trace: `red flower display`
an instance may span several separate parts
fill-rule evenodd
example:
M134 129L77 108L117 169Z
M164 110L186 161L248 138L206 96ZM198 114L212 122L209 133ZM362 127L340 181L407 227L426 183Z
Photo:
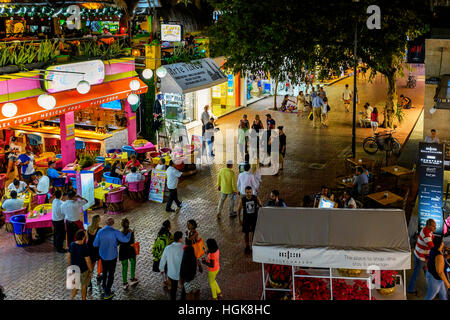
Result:
M290 280L292 271L292 267L284 265L271 264L267 264L266 271L270 276L273 281L282 283Z
M395 286L395 278L397 274L397 271L393 270L381 270L380 273L381 278L379 281L381 288L389 288ZM375 276L373 283L377 283L375 282L379 279L376 279L377 275L374 270L373 272L372 270L372 274L376 275Z

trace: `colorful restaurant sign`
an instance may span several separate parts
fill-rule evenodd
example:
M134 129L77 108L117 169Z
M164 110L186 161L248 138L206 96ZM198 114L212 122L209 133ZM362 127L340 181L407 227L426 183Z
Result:
M101 84L104 80L105 76L105 64L100 60L93 60L91 61L86 61L75 63L51 66L47 68L44 77L44 79L52 81L45 81L44 84L45 90L50 93L54 93L71 89L75 89L80 81L85 80L91 85ZM50 72L53 70L62 72Z
M419 219L419 230L425 226L427 220L431 218L436 221L436 234L442 234L443 230L443 216L442 212L443 200L443 186L444 164L443 144L431 143L425 143L421 142L419 145L419 167L418 171L419 175L419 205L418 209Z
M161 41L166 41L170 42L181 41L182 35L182 30L181 25L165 24L161 24Z
M149 196L149 200L156 202L162 203L164 198L164 193L166 177L166 172L163 170L158 170L154 169L156 170L152 170L151 176L151 180Z

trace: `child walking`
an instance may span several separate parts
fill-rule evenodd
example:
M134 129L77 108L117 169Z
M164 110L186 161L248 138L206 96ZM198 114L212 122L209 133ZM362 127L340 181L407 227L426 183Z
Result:
M124 243L120 242L119 247L119 259L122 263L122 271L123 285L123 289L127 290L131 284L131 286L135 285L139 281L135 277L136 257L136 253L135 249L133 245L135 241L134 231L131 231L131 237L129 243ZM127 235L130 229L130 224L128 218L123 218L121 222L122 229L121 232L126 235ZM128 283L128 262L130 262L130 280Z
M203 258L202 263L206 265L208 269L208 273L209 283L211 288L213 300L223 299L219 285L217 284L216 277L220 269L219 258L219 251L218 246L215 239L209 239L206 241L207 249L207 259Z
M376 134L378 126L378 111L376 107L374 107L372 112L371 115L371 125L374 135Z

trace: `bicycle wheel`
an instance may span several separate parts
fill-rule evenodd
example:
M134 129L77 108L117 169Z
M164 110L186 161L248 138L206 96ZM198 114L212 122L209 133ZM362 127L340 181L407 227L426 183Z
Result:
M390 152L391 150L394 155L399 155L400 153L401 145L397 139L396 138L392 138L389 144Z
M365 152L372 155L376 153L378 150L378 145L376 139L373 137L367 137L363 142L363 148Z

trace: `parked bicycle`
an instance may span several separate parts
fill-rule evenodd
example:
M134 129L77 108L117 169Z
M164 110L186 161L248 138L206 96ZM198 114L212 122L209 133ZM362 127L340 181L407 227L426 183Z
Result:
M395 155L399 155L401 147L401 145L397 139L393 137L393 133L395 133L395 129L391 131L386 131L382 133L376 133L375 136L367 137L363 142L363 148L365 152L372 155L377 153L379 150L384 151L391 152Z

